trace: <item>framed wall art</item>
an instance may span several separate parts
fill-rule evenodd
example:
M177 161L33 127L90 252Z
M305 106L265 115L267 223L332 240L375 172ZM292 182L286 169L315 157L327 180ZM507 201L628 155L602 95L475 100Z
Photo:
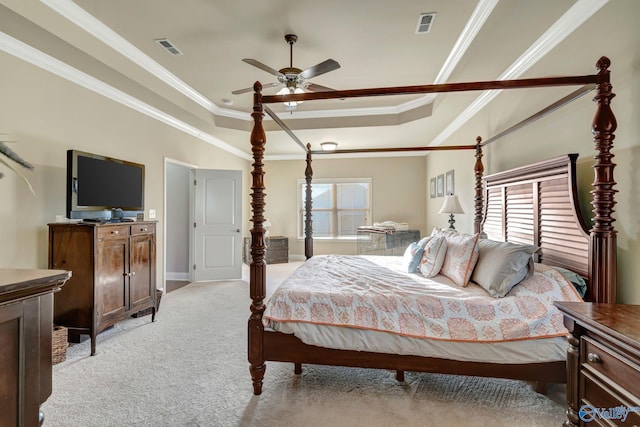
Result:
M441 174L437 176L437 197L443 197L444 195L444 174Z
M446 172L445 177L445 195L453 195L454 193L454 170L451 170Z
M430 179L430 198L436 198L437 193L436 186L436 179L435 177Z

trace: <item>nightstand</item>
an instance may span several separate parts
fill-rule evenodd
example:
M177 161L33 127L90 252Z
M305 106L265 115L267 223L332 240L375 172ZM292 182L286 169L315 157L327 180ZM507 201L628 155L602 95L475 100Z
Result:
M555 304L564 315L564 323L570 333L567 360L567 399L568 405L566 426L622 425L620 410L633 408L637 410L628 412L624 425L640 425L640 394L640 306L634 305L586 303L578 302L556 302Z

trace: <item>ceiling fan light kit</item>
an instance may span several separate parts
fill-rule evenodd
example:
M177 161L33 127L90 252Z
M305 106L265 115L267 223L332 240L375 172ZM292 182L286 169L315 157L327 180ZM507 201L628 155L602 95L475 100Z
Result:
M275 87L283 85L285 86L276 93L279 95L287 95L292 94L305 93L305 90L312 92L325 91L331 91L336 89L312 83L306 80L340 68L340 64L336 61L332 59L328 59L305 70L302 70L293 66L293 46L298 40L297 35L291 34L286 34L285 41L290 45L290 62L289 67L282 68L278 71L254 59L248 58L244 58L242 61L263 70L277 77L277 83L271 83L263 84L263 88ZM284 102L286 111L291 111L302 101L293 102ZM240 94L250 92L254 89L252 87L233 91L232 94Z

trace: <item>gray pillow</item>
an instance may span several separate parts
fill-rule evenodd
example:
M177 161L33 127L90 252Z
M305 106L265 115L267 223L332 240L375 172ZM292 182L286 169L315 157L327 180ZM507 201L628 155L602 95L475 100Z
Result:
M527 277L531 275L532 269L529 268L529 262L532 261L532 255L539 249L535 246L531 245L523 245L506 242L501 242L485 239L479 239L479 253L478 260L472 273L471 280L485 289L488 293L494 297L504 297L514 286Z

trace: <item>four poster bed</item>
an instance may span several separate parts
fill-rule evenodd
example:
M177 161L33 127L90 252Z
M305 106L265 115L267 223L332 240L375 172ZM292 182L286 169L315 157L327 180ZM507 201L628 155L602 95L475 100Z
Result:
M612 98L608 59L604 57L597 62L598 73L594 75L337 91L281 96L262 96L260 82L254 85L253 127L251 141L254 160L252 174L252 212L250 281L251 313L248 323L248 356L255 395L260 394L267 361L293 362L299 374L303 363L387 369L396 371L398 380L403 380L404 370L517 379L536 382L538 391L544 391L546 383L566 383L566 331L562 326L562 317L552 306L553 300L580 300L564 273L574 272L585 279L587 287L585 301L614 303L616 292L616 233L613 227L614 188L612 149L616 122L609 105ZM480 246L479 234L484 231L490 239L535 247L535 268L529 265L527 276L496 299L474 283L466 286L471 273L466 270L461 284L439 274L428 284L417 274L410 274L398 267L397 257L313 256L311 213L312 150L307 144L305 243L306 261L282 286L285 298L266 305L266 274L264 228L265 191L263 158L266 140L262 124L263 112L273 113L264 105L275 102L402 94L559 86L595 84L597 109L592 125L595 145L594 181L592 190L594 219L589 232L578 208L575 171L576 155L567 155L532 165L483 177L482 152L483 143L479 137L474 145L366 150L340 150L336 152L435 150L474 150L475 156L474 236L467 238L475 242L464 247ZM406 312L389 315L389 301L376 299L387 291L378 288L400 279L400 299L393 304ZM347 300L359 300L373 294L374 311L353 305L340 312L339 307ZM471 316L468 320L452 315L434 314L434 308L444 305L450 310L461 307ZM414 305L441 324L414 322ZM535 325L521 326L534 311L543 311L546 317L534 319ZM489 317L501 317L502 323L497 328L483 322ZM440 231L441 237L451 246L459 238ZM351 316L356 323L342 328L331 324L346 325L350 313L366 313ZM325 285L325 295L316 295L311 288ZM377 323L386 323L389 329L385 331L372 326ZM519 311L525 315L518 318L504 314ZM543 293L548 303L533 300ZM302 318L295 319L291 312L302 312ZM308 301L315 305L311 310L303 307ZM333 330L338 335L323 341ZM443 299L434 302L434 294L440 294ZM431 329L430 339L421 332ZM540 335L530 335L531 330L540 330Z

